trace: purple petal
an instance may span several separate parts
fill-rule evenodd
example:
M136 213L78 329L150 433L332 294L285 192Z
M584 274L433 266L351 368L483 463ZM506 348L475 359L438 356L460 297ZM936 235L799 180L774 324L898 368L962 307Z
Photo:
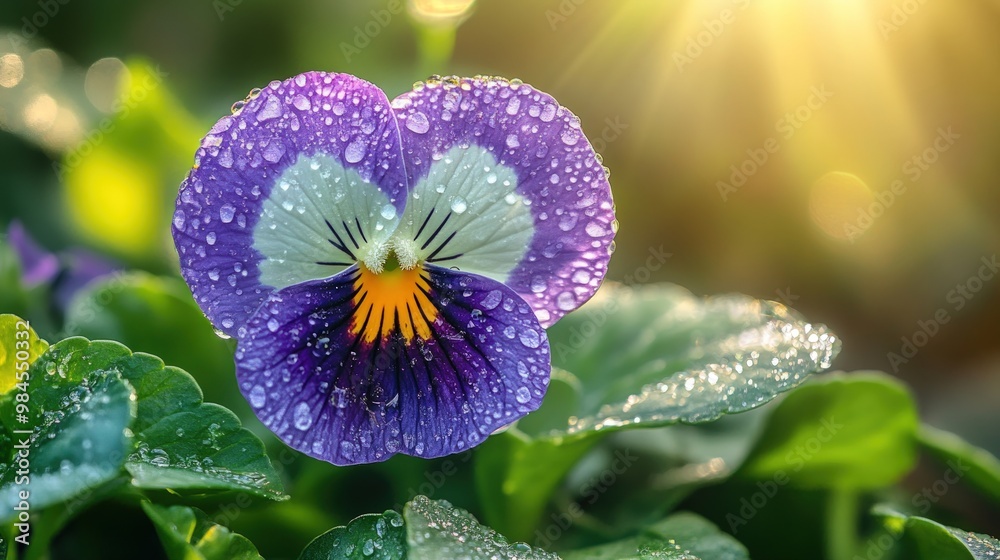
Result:
M374 85L349 75L312 72L272 84L248 98L243 108L219 120L204 139L195 159L195 166L181 186L173 222L173 235L180 257L182 273L202 309L217 328L234 336L272 291L303 281L331 276L354 261L347 256L380 239L361 239L375 235L376 220L402 213L406 187L396 122L383 92ZM391 217L379 223L379 235L388 235L395 227Z
M591 145L581 131L578 118L548 95L529 86L492 78L474 78L430 83L391 102L398 116L411 188L417 193L424 178L450 175L444 172L435 173L435 166L455 165L450 174L479 173L478 184L487 184L493 171L516 176L516 192L529 207L534 226L527 244L523 243L522 228L512 230L506 241L482 234L490 250L505 254L494 262L501 262L511 250L521 253L511 266L484 271L485 255L477 255L478 260L465 267L461 256L446 264L486 275L510 286L532 306L542 325L546 327L593 296L605 275L616 228L613 203L606 173ZM469 159L456 155L469 148L480 151L471 161L493 160L498 164L468 168ZM437 208L447 208L456 195L444 185ZM493 217L490 224L478 224L473 230L482 231L503 226ZM430 218L431 224L444 217L437 211ZM482 206L482 213L494 207L493 203ZM478 211L469 203L466 212Z
M410 325L430 326L426 338L392 320L397 314L366 313L364 302L384 300L393 294L375 294L360 268L352 268L332 278L296 285L272 294L247 324L247 335L240 340L236 355L239 386L260 419L287 444L314 457L341 464L381 461L399 453L431 458L458 452L482 442L488 435L538 407L547 388L550 368L548 340L529 306L509 288L490 279L428 265L422 274L428 299L412 298ZM367 343L361 333L377 320L387 334Z
M53 280L59 272L58 258L53 254L48 252L35 241L26 230L20 221L15 220L9 224L7 237L19 260L21 271L21 281L28 287L33 287Z

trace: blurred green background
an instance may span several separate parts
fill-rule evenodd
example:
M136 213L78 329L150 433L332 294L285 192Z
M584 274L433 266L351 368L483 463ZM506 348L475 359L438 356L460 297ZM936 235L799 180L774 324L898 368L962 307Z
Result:
M374 82L393 97L430 74L492 74L521 79L552 95L576 114L609 168L621 227L609 278L629 282L673 281L701 294L739 292L784 302L838 332L845 344L837 369L886 369L916 387L925 419L1000 454L997 326L1000 322L1000 276L988 266L1000 250L1000 156L1000 1L820 0L805 2L770 0L418 0L324 1L205 0L149 1L15 0L0 4L0 230L17 218L50 251L87 246L131 267L163 275L177 272L168 226L177 188L190 166L201 135L252 88L308 70L346 71ZM186 365L213 398L240 410L227 362L209 366L193 359ZM148 337L151 352L170 332Z

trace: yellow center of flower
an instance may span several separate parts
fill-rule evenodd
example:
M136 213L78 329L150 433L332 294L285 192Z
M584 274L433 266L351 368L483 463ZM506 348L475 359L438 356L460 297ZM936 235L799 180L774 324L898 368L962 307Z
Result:
M350 327L352 334L361 336L364 342L370 343L380 337L384 339L395 331L400 332L406 342L410 342L416 335L425 340L431 338L431 325L437 317L438 311L426 294L430 293L429 275L420 265L407 269L401 269L391 254L382 272L376 274L359 262L359 274L353 285L357 292L353 300L355 308Z

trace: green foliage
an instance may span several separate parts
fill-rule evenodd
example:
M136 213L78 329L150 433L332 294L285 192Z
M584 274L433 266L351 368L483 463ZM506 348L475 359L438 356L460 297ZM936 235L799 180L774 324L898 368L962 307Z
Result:
M419 496L405 506L404 513L409 551L407 557L412 560L435 560L443 558L494 558L498 560L545 560L558 559L558 556L531 547L524 543L511 543L500 534L478 523L476 519L464 510L454 507L446 501L434 501Z
M252 543L246 538L208 520L204 513L199 510L182 506L165 507L143 502L142 507L152 521L170 560L263 560Z
M920 428L918 435L920 444L928 453L949 466L954 465L963 472L963 479L996 502L1000 502L1000 460L992 454L965 441L957 435L925 425Z
M336 559L351 560L389 560L405 557L407 552L406 543L406 533L403 527L403 520L398 512L390 510L382 514L370 514L361 516L351 521L347 526L337 527L316 538L300 555L299 560L332 560Z
M887 544L903 558L910 560L991 560L1000 556L1000 541L990 536L962 530L947 526L926 518L902 514L887 507L877 507L874 512L882 521L891 539L873 539L872 545L885 549Z
M641 531L638 535L608 544L562 554L563 560L644 560L658 558L670 560L749 560L749 555L745 548L732 537L720 531L711 523L696 515L688 513L677 513Z
M798 385L812 373L824 370L839 350L839 340L822 326L811 325L782 305L740 296L701 299L676 286L661 285L636 288L605 286L600 295L549 330L553 361L559 368L557 390L547 395L536 420L531 414L523 422L532 435L512 429L485 442L477 458L477 486L484 499L486 519L511 537L527 539L535 528L553 491L574 464L605 435L618 430L653 427L679 423L695 424L714 421L721 416L753 409Z
M188 374L148 354L134 353L119 343L103 341L91 342L83 338L69 338L48 347L13 316L0 316L5 342L20 339L17 333L24 330L33 362L15 386L0 398L0 510L5 521L29 515L47 524L36 532L29 558L40 557L59 529L95 501L114 496L134 501L144 489L197 494L239 491L271 499L285 499L280 478L268 459L260 440L241 426L235 415L218 405L203 403L200 389ZM214 529L199 521L197 532L180 534L197 535L196 548L208 558L229 558L230 552L247 548L221 541L221 529ZM156 522L171 518L173 526L186 526L190 511L166 510L150 512ZM173 549L174 558L188 557ZM11 345L4 344L4 352L11 351Z
M886 375L875 372L860 372L849 375L831 374L814 380L788 395L769 417L765 431L740 469L739 475L759 479L772 479L778 476L787 477L786 483L805 488L877 489L894 483L911 470L916 459L916 438L918 423L915 404L909 391L899 382Z

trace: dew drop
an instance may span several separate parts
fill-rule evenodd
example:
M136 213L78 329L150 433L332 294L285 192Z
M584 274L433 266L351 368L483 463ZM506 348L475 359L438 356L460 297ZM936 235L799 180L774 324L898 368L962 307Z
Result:
M515 393L515 397L518 403L524 404L530 401L531 397L530 390L526 387L521 386L517 389Z
M451 210L457 214L462 214L467 210L468 206L466 201L461 197L455 197L451 204Z
M221 207L219 212L221 221L228 224L232 222L235 216L235 208L231 204L227 203Z
M308 98L300 94L294 97L293 101L293 105L298 109L303 111L307 111L311 108L311 104Z
M348 163L359 163L365 156L366 148L364 138L358 137L350 143L348 145L345 149L344 155L345 159Z
M424 113L417 111L408 116L405 122L406 127L411 131L415 133L422 134L426 133L429 130L430 124L427 117Z
M185 224L186 218L185 211L178 209L174 215L173 220L173 224L176 229L181 230L183 229Z
M538 348L541 343L541 337L538 332L531 328L527 328L518 332L518 337L523 345L529 348Z
M391 204L387 204L382 207L380 214L383 218L387 220L391 220L396 217L397 212L395 206Z
M214 232L208 232L206 235L206 241L208 245L213 245L216 243L217 237L216 233Z
M296 407L294 411L294 418L293 418L295 427L300 430L305 430L309 428L313 421L310 408L308 404L304 402L300 402Z
M278 117L281 113L281 109L279 100L276 97L272 96L267 98L264 108L256 113L256 120L261 122Z
M572 292L567 291L559 294L556 299L556 304L559 309L565 311L570 311L576 308L576 298Z
M587 224L585 229L588 235L595 238L604 236L607 232L603 225L598 222L594 221Z

